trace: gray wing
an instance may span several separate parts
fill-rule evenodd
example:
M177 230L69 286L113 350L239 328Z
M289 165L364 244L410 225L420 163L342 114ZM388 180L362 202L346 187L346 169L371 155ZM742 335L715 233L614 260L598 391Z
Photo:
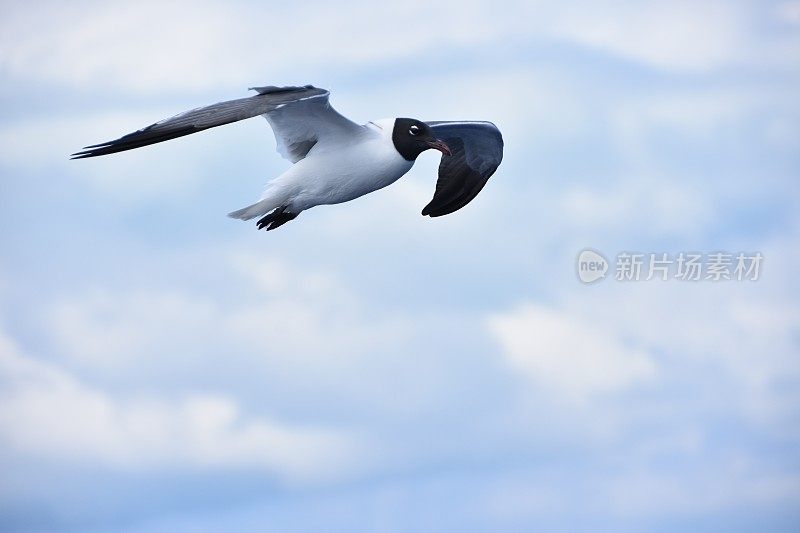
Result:
M304 158L312 147L319 142L324 142L341 136L354 135L364 130L364 126L358 125L337 112L329 103L329 90L314 89L314 93L302 94L296 99L286 103L279 103L263 114L275 133L278 152L285 158L294 163ZM254 88L260 95L273 93L274 87Z
M438 178L433 198L423 210L421 214L436 217L452 213L466 205L479 193L501 163L503 155L503 140L500 132L492 122L459 122L433 121L427 123L434 136L445 141L451 150L452 156L443 155L438 170Z
M337 134L362 128L335 111L329 104L329 91L308 85L302 87L276 87L272 86L253 88L258 94L251 97L222 102L181 113L114 140L86 147L81 151L72 155L72 159L100 156L150 145L263 114L272 126L277 140L279 154L296 163L305 156L315 143Z

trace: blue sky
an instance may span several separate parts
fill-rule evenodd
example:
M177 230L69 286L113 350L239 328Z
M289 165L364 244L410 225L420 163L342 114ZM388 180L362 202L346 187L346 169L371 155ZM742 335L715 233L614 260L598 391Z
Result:
M11 531L661 531L795 531L800 525L800 282L800 217L800 2L443 2L277 4L203 1L186 2L6 4L0 27L0 245L0 529ZM350 204L316 208L269 235L224 215L257 199L264 183L287 168L264 121L256 119L113 157L69 162L69 153L195 106L246 95L248 86L309 83L331 89L334 107L358 122L392 116L492 120L505 134L505 161L476 201L451 216L431 220L418 214L433 194L438 156L427 152L403 180ZM578 282L574 258L587 246L613 257L619 252L760 251L765 257L757 282Z

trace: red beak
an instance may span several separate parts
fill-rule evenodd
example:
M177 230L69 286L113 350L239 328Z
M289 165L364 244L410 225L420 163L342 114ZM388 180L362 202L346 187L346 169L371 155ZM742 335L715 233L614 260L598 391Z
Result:
M447 156L451 156L452 153L448 145L443 141L439 139L435 139L427 142L429 147L438 150Z

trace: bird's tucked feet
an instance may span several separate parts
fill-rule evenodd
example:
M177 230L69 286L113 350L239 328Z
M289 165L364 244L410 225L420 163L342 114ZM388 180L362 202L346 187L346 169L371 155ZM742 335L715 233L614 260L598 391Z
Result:
M290 221L296 218L298 214L293 213L286 211L287 206L282 206L277 208L262 218L257 223L258 230L266 228L267 231L273 230Z

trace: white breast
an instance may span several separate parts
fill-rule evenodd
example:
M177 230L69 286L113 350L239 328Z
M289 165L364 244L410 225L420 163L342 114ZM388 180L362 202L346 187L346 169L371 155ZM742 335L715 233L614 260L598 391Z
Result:
M359 197L389 185L409 171L413 165L413 161L407 161L397 152L391 139L391 130L387 130L371 122L361 138L349 140L342 144L314 147L305 158L297 163L278 179L296 191L292 196L291 203L294 210L300 211L317 205L342 203Z

